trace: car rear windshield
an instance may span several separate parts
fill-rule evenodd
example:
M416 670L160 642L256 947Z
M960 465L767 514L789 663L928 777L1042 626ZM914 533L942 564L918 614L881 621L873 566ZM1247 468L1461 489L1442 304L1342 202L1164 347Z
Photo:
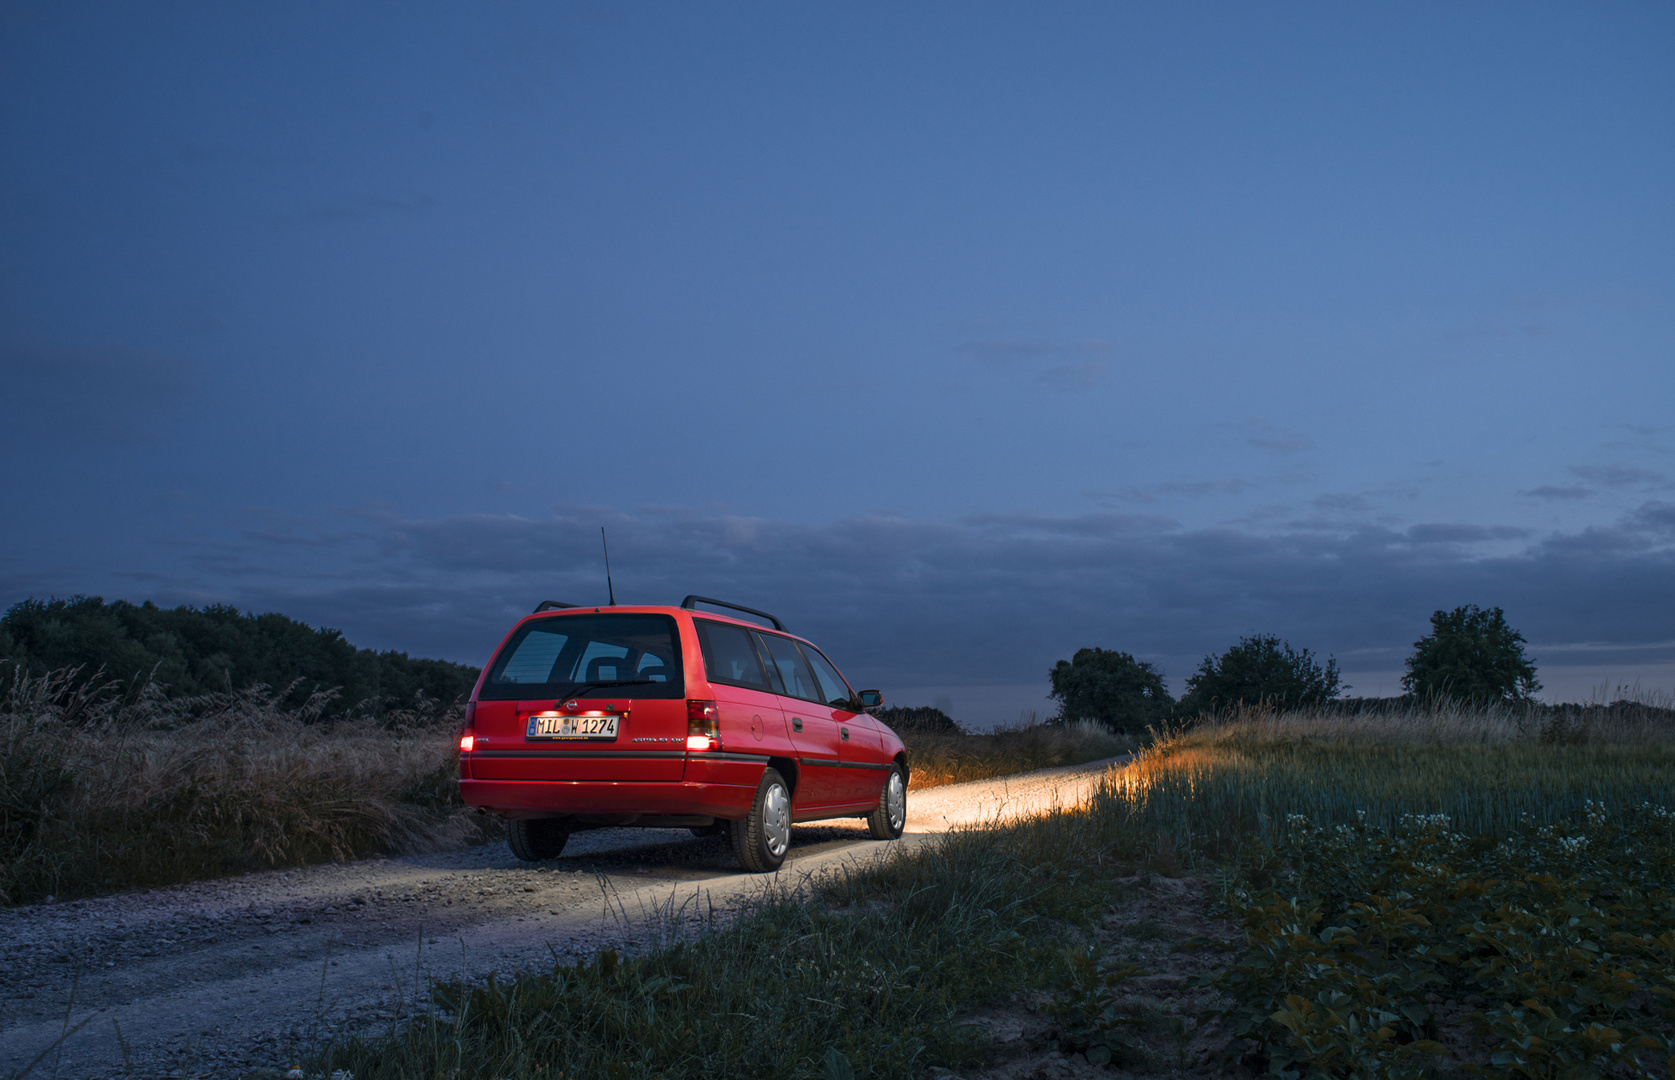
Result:
M498 652L479 694L479 699L492 700L559 698L580 692L602 693L635 698L681 698L685 694L676 621L664 615L590 613L554 616L525 623ZM630 683L620 688L602 687L595 691L577 691L581 683Z

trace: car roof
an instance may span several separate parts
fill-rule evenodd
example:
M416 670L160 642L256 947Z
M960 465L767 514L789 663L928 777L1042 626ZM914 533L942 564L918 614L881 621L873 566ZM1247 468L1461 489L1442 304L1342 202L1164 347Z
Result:
M672 605L606 605L593 606L583 605L534 613L525 617L521 622L537 618L560 617L567 615L584 613L647 614L683 615L738 625L750 629L782 634L812 644L799 636L787 630L779 630L761 623L716 612L704 611Z

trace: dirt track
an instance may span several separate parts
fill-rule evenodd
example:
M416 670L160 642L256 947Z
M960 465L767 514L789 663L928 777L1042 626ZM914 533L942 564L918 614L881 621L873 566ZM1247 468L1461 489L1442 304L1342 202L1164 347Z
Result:
M390 858L266 873L189 886L0 912L0 1076L13 1077L70 1029L75 1030L29 1072L36 1077L276 1077L299 1060L296 1050L330 1028L386 1023L411 1008L429 976L481 976L581 958L604 946L637 944L661 918L729 907L761 889L888 850L855 821L798 826L789 860L777 875L741 874L725 842L667 830L614 829L576 835L561 858L537 865L519 863L500 843L437 855ZM909 793L908 846L950 828L1075 804L1112 762L1108 761Z

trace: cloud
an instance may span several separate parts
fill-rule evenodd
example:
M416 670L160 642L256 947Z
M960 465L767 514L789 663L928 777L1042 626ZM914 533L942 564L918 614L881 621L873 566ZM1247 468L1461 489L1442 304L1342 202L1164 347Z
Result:
M1134 486L1108 491L1092 490L1081 493L1086 497L1102 503L1120 502L1127 503L1152 504L1171 498L1198 498L1213 495L1237 495L1250 488L1250 481L1236 478L1225 480L1174 481L1141 486Z
M994 371L1035 372L1030 381L1035 385L1061 392L1076 392L1094 388L1104 379L1108 366L1104 357L1112 351L1109 343L1096 340L1069 342L1041 339L990 338L963 342L955 347L955 352L965 359Z
M427 211L440 204L436 198L421 192L405 192L394 194L371 194L342 202L319 204L308 207L303 214L305 220L313 222L360 220L382 213Z
M969 360L1000 366L1071 356L1101 356L1111 352L1111 344L1100 340L1069 342L1045 339L990 338L967 341L955 346L956 353Z
M1521 496L1553 501L1574 501L1592 497L1597 493L1592 490L1581 486L1562 487L1546 485L1532 489L1518 492Z
M1310 448L1312 444L1307 438L1295 432L1279 427L1261 419L1254 419L1245 424L1245 442L1252 446L1283 454L1291 454Z
M1089 362L1059 364L1040 373L1034 379L1034 383L1063 391L1071 391L1094 388L1104 376L1107 365L1103 362L1091 361Z
M200 380L197 366L185 358L136 350L15 346L0 350L0 400L6 428L15 430L45 424L74 430L78 438L125 441L144 438L154 431L160 414L174 411L193 395Z
M1668 478L1662 473L1647 469L1616 464L1574 466L1568 471L1586 481L1608 487L1651 486L1665 486Z

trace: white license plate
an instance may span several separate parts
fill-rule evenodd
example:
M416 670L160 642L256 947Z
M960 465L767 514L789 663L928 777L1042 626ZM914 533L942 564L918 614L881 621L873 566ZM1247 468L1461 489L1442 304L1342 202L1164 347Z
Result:
M529 717L526 736L528 740L546 739L611 741L617 738L620 715L580 715L537 714Z

